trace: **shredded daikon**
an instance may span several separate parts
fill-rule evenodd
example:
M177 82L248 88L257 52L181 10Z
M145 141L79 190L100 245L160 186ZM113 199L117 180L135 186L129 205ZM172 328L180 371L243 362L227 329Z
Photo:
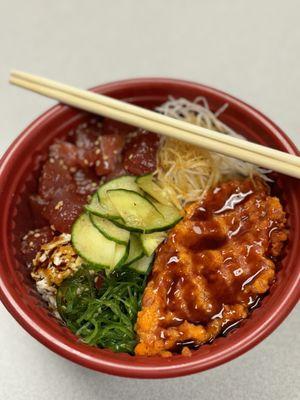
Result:
M270 180L265 174L269 171L246 162L218 154L178 140L169 138L162 138L161 144L157 156L157 169L155 174L159 184L169 193L170 198L178 208L182 208L187 204L201 199L207 191L221 181L229 178L240 177L252 177L259 174L264 180ZM161 113L175 118L180 119L236 137L244 138L221 121L218 118L226 109L229 105L225 104L214 113L210 110L206 99L202 97L196 98L193 102L183 98L176 99L171 96L168 101L161 105L156 110Z

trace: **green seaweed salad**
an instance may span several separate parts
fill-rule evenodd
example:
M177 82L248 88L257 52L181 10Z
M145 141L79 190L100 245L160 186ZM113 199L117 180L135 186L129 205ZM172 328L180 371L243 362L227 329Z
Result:
M73 276L65 280L58 289L57 296L57 308L62 318L71 331L80 337L85 343L103 348L108 348L116 352L125 352L133 354L134 348L137 342L134 327L139 309L141 305L141 299L145 284L146 276L136 271L125 268L113 271L110 275L106 276L100 272L95 272L89 265L83 265Z

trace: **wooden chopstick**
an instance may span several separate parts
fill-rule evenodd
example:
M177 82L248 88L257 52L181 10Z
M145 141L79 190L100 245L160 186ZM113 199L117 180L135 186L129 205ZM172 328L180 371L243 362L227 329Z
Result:
M17 71L11 73L10 82L14 84L78 108L107 117L170 137L171 137L220 153L249 162L295 177L300 178L300 157L259 145L191 124L184 121L174 119L152 111L102 95L79 89L41 77Z
M33 83L41 84L51 89L58 89L68 94L72 94L79 97L97 102L110 107L118 109L121 111L126 111L132 114L152 120L156 122L161 122L177 128L197 134L202 137L206 137L210 139L214 139L220 142L233 145L237 147L258 153L258 154L267 155L275 159L285 161L300 166L300 157L295 156L281 151L263 146L255 143L232 137L222 133L205 128L180 120L175 119L140 107L111 98L107 96L80 89L64 84L45 78L20 71L12 71L11 78L15 77L23 79Z

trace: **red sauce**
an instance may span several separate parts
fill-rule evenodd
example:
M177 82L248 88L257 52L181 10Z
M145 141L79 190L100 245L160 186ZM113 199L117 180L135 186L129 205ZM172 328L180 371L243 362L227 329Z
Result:
M181 353L183 348L187 347L190 349L195 350L199 348L200 344L196 340L190 339L191 340L181 341L177 342L173 348L172 351L176 353ZM223 325L221 335L225 337L233 331L238 327L239 327L243 319L238 319L237 321L231 322L228 323ZM249 310L253 310L258 307L259 307L262 297L263 296L257 296L256 300L251 303L249 307ZM215 339L213 338L207 343L212 343Z
M205 326L216 318L223 318L224 305L231 307L240 304L244 306L246 310L256 306L260 298L259 294L253 292L249 287L260 275L264 271L273 270L274 266L269 257L269 242L274 232L284 229L284 214L281 209L279 203L273 203L268 195L270 190L259 180L255 184L248 180L240 182L234 181L226 183L210 192L199 206L193 209L187 217L174 228L167 242L159 249L152 279L157 287L157 295L166 297L161 310L160 325L162 329L179 326L184 320L194 324ZM237 324L236 320L231 322L224 318L223 325L226 332L230 330L231 323ZM287 235L283 232L284 241ZM176 347L181 346L178 342ZM194 345L189 342L190 347Z

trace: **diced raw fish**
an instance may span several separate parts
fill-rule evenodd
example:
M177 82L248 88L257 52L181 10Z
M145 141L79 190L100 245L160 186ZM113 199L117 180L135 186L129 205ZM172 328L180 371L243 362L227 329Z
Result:
M49 224L54 226L57 231L64 233L69 233L72 225L76 218L79 216L83 209L83 207L86 202L86 196L80 195L74 190L70 191L63 187L62 186L61 190L57 190L54 197L49 201L49 205L43 210L43 215L49 222Z
M109 134L104 134L99 138L100 142L100 153L96 162L96 173L100 176L104 176L109 174L113 172L118 166L118 164L121 165L121 155L125 142L125 136L119 133L113 133Z
M96 149L99 149L99 144L95 147L91 149L78 148L78 166L81 168L90 168L95 166L98 159L101 158L100 152L101 151Z
M49 157L58 162L62 160L66 166L70 167L74 167L78 165L78 148L73 144L69 142L63 141L59 141L50 146L49 151Z
M49 160L44 164L39 182L39 195L45 200L51 200L55 195L57 190L64 188L69 191L73 190L75 192L76 188L75 184L69 171L67 167L61 163L56 161L52 162Z
M22 240L21 247L21 252L27 265L31 264L32 261L35 257L41 246L42 245L51 241L55 233L51 229L47 226L42 228L30 231Z
M154 170L156 166L156 154L159 140L157 135L140 130L137 135L126 136L136 128L106 118L102 124L96 119L78 127L72 137L72 142L58 141L51 145L49 151L49 160L44 164L39 181L38 195L31 196L30 202L34 217L39 221L38 225L44 224L44 218L59 232L69 232L74 221L82 211L84 205L87 201L87 195L92 194L97 188L100 176L106 180L129 173L138 174L146 173Z
M141 131L136 135L131 137L126 144L124 150L123 164L126 171L135 175L139 175L148 173L153 172L156 168L156 156L159 143L159 138L156 134L145 131Z
M86 140L83 146L79 147L69 142L60 141L50 146L49 157L56 162L62 162L68 167L77 168L75 167L85 168L94 167L96 160L100 157L97 154L96 149L99 148L99 140L96 144L96 139L91 140L86 138Z

